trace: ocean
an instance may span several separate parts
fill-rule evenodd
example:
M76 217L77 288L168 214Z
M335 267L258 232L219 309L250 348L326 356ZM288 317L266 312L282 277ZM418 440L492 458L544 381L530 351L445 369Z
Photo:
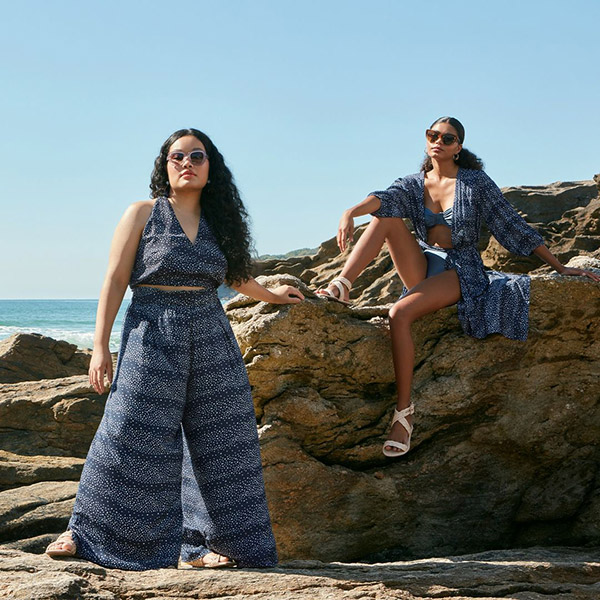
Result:
M65 340L82 348L92 348L93 342L96 314L98 299L81 299L65 300L51 299L43 300L29 299L19 300L0 299L0 341L16 333L38 333L59 340ZM120 342L120 336L123 319L130 300L125 298L114 322L109 344L110 352L118 351ZM223 302L233 296L234 292L222 286L219 290L219 296Z

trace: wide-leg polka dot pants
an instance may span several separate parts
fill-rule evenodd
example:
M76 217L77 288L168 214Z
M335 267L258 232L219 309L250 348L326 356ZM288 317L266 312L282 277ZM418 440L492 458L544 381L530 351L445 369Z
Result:
M246 370L237 343L215 291L166 292L151 288L136 288L125 319L115 378L102 420L90 447L69 526L77 545L77 556L107 567L138 570L175 566L179 557L188 562L213 550L234 559L240 566L259 567L275 565L277 557L265 495L255 416Z

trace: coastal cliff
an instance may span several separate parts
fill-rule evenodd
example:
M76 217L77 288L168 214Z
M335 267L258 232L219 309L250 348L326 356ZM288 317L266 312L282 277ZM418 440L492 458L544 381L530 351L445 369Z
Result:
M302 287L308 299L298 305L274 306L237 296L225 306L244 358L253 389L269 504L281 559L287 562L285 574L297 569L292 587L306 584L314 593L289 597L343 597L341 586L370 598L471 597L506 597L517 587L558 598L576 589L579 598L597 597L598 553L594 548L600 546L600 490L598 437L600 433L600 286L588 280L550 274L537 263L503 254L489 236L482 247L488 267L532 273L529 340L519 343L495 335L478 341L463 334L453 306L416 322L413 329L417 353L414 384L415 430L411 452L393 461L380 454L394 403L394 381L386 314L401 288L384 251L356 282L353 308L315 298L310 290L337 273L344 258L335 253L333 240L326 241L313 256L267 261L257 267L267 285L290 283ZM0 349L0 373L10 363L23 379L0 386L0 564L26 590L29 565L45 577L94 581L115 576L126 589L144 575L105 575L80 561L31 563L30 553L39 553L67 524L84 458L103 411L106 395L99 396L88 385L83 356L79 375L37 380L43 362L56 353L54 344L15 336ZM567 210L526 208L531 195L549 191L519 189L524 199L513 201L528 220L557 216L543 227L551 248L572 265L600 269L600 203L595 186L571 184ZM468 565L530 560L532 565L506 575L506 586L487 587L468 579ZM539 570L546 559L571 566L571 578L543 581ZM452 584L434 558L426 564L417 558L478 553L470 558L450 558L457 578ZM329 567L314 561L409 561L380 567ZM238 572L239 594L259 593L259 581ZM196 574L196 581L223 590L217 575ZM22 359L29 344L39 346L32 365ZM86 594L83 583L69 583L83 598L118 597ZM379 590L365 587L369 578L378 580ZM207 595L185 595L181 587L176 597L211 597ZM587 547L570 554L565 546ZM567 186L556 184L547 187L564 192ZM534 546L550 549L509 550ZM145 579L149 590L157 582ZM62 570L56 564L72 565Z

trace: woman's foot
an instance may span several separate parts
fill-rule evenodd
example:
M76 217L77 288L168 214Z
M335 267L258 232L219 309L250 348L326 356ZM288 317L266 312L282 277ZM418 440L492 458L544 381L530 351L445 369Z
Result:
M320 289L315 292L316 295L325 299L339 302L346 305L350 305L349 298L349 294L352 284L346 277L338 276L331 281L326 287Z
M390 457L397 457L406 454L410 448L411 437L413 429L413 421L414 405L411 404L407 407L400 410L394 410L394 415L390 435L390 439L386 440L383 446L383 455Z
M59 535L56 541L49 544L45 551L46 554L51 557L70 556L75 556L76 552L76 545L73 539L71 531L69 530Z
M210 552L192 561L187 562L185 561L181 561L184 565L196 568L222 568L235 566L235 562L228 557L214 552Z

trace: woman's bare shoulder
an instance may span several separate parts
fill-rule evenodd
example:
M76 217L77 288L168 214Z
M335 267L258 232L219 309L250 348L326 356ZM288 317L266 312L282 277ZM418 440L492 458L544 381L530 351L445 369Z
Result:
M139 230L143 229L151 214L153 208L156 202L156 199L152 199L148 200L138 201L129 205L122 216L120 223L130 229Z

